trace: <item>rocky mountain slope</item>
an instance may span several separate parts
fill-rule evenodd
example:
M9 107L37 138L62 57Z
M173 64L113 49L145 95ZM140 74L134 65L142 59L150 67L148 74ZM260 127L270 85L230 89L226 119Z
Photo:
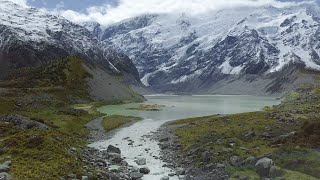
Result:
M234 9L229 9L193 16L185 14L159 14L145 15L120 22L107 27L103 32L97 23L89 26L103 43L105 47L115 47L128 55L137 67L142 81L145 85L162 92L224 93L239 94L282 94L289 90L294 89L302 82L312 82L312 78L295 75L291 80L279 82L275 80L286 78L296 69L320 70L319 45L319 35L320 11L318 5L311 3L302 3L294 5L282 7L265 6L261 7L242 7ZM276 84L282 87L277 91L270 91L270 87ZM241 91L236 90L239 86L243 87Z
M122 100L129 99L137 95L125 84L140 85L140 81L138 72L134 65L131 61L128 56L117 52L109 48L103 48L95 36L85 28L69 21L62 17L52 15L38 9L27 7L23 7L9 1L1 0L0 13L0 79L4 79L9 74L20 68L29 67L37 67L45 64L51 61L64 58L68 56L76 56L84 60L84 65L87 70L93 77L88 79L89 91L94 99L105 100Z

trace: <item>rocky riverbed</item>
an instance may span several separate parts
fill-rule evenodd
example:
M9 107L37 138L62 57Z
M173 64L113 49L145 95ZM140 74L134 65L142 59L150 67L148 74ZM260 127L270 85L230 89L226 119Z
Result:
M178 176L186 180L222 180L230 178L225 171L225 164L218 164L208 163L212 157L210 153L207 152L203 154L203 162L208 164L201 168L198 167L196 161L195 163L196 157L196 153L198 153L196 149L187 153L183 152L182 145L178 141L178 137L175 133L176 129L181 128L181 125L170 125L170 123L166 123L156 132L154 133L153 138L158 141L161 149L160 158L166 163L165 166L170 168L175 169L175 173L169 174L172 176Z

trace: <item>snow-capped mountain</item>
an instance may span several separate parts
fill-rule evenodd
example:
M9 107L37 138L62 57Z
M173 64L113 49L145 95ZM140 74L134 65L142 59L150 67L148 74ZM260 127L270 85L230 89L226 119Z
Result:
M246 75L264 77L280 72L289 65L294 65L314 70L320 70L320 46L319 42L320 32L319 26L320 20L318 16L320 12L318 5L309 2L283 7L265 6L261 7L240 7L233 9L229 9L193 16L185 14L158 14L146 15L126 20L110 26L97 36L106 47L113 47L127 54L137 67L142 81L145 85L166 91L197 91L201 89L210 89L221 81L231 77L242 77ZM261 87L266 90L271 81Z
M89 63L93 65L99 65L111 73L126 73L139 80L139 76L134 66L128 57L109 48L102 48L102 47L98 39L87 29L71 22L62 17L52 15L46 12L34 8L24 7L18 5L10 1L0 0L0 39L1 65L3 69L12 69L27 66L32 66L41 64L45 62L61 58L70 55L77 55L84 59ZM6 71L2 71L1 75Z

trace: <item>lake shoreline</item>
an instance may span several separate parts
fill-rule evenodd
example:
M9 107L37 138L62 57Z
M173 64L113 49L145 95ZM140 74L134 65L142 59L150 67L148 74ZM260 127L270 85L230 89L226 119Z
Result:
M299 92L289 96L279 105L267 108L263 111L233 114L224 116L212 116L182 119L163 124L153 137L158 141L161 148L160 158L166 162L165 166L175 169L176 174L183 171L186 176L190 179L198 180L203 179L262 179L266 178L279 179L307 179L314 180L320 177L319 170L320 165L319 163L320 151L313 148L319 146L319 131L310 131L309 127L317 129L320 127L316 117L316 113L319 106L319 89L301 88Z

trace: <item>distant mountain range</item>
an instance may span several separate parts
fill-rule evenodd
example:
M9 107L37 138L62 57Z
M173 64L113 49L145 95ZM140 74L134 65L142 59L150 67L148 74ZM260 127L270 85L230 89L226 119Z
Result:
M305 69L319 71L320 67L320 46L319 42L320 34L319 27L320 21L319 16L320 12L318 4L304 3L293 6L278 8L273 6L253 7L242 7L234 9L228 9L190 17L186 14L159 14L145 15L125 20L102 29L98 23L88 23L84 24L102 43L105 48L115 48L129 56L137 67L142 82L156 91L161 92L196 93L220 93L243 94L282 94L304 82L311 82L312 78L302 75L297 70Z
M103 47L98 39L87 29L71 22L62 17L52 15L34 8L23 7L6 0L0 0L0 79L5 77L9 74L20 68L27 67L38 67L51 61L63 58L69 56L76 56L84 60L84 66L86 66L87 71L91 73L92 78L88 79L89 90L93 98L101 100L125 100L137 96L127 85L142 86L140 81L138 72L135 66L127 56L112 49Z
M281 95L296 88L304 83L314 82L316 74L320 69L320 9L318 5L309 2L280 8L271 6L253 7L241 7L191 16L187 14L150 14L128 19L104 28L95 22L89 22L79 25L71 22L62 17L52 15L34 8L22 7L7 0L0 0L0 79L19 68L38 66L50 61L68 56L77 56L85 60L85 64L95 79L90 81L91 91L96 98L108 97L115 100L117 96L128 98L134 95L128 85L144 94L146 88L151 89L153 93L220 94L237 94L264 95L268 94ZM108 81L119 82L119 87L109 87L104 84L114 84Z

